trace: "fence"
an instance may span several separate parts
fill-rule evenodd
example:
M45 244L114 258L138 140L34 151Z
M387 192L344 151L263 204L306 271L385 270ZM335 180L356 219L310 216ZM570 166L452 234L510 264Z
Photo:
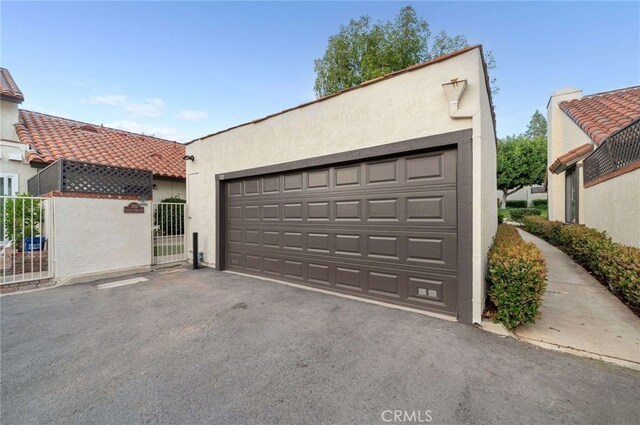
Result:
M631 167L640 162L640 119L619 131L611 136L584 161L584 183L587 187L593 185L610 177L614 177L617 171Z
M13 197L3 196L0 200L0 214L2 221L0 228L0 257L1 277L0 284L15 283L34 280L40 280L52 277L51 257L49 248L52 231L50 225L52 217L49 198L11 196Z
M186 244L185 217L186 203L153 203L153 219L152 234L153 242L152 246L153 252L153 264L162 264L183 261L187 259Z
M152 182L153 176L151 170L145 170L74 161L66 160L59 160L41 171L27 182L29 193L39 196L53 191L93 193L116 195L131 195L143 198L150 198L152 194Z

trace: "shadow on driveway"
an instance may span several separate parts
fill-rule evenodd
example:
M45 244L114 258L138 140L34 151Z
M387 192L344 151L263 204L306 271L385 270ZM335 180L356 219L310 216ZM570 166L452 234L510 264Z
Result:
M429 412L434 424L499 423L635 423L640 397L640 373L601 362L545 350L463 325L412 313L299 289L266 281L205 269L164 274L150 273L148 282L102 290L89 283L0 298L1 318L1 420L3 425L46 423L115 423L300 424L385 423L381 416L385 410Z

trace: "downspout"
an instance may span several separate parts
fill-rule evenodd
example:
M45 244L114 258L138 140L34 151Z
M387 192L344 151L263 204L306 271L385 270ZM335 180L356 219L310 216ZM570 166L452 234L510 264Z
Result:
M482 205L481 193L482 189L482 177L481 173L482 167L481 148L481 119L480 108L467 108L461 107L461 99L467 87L467 79L453 78L448 82L442 84L448 103L449 114L452 119L472 119L472 202L473 208L472 217L472 323L481 323L481 316L484 306L483 283L484 277L482 255Z

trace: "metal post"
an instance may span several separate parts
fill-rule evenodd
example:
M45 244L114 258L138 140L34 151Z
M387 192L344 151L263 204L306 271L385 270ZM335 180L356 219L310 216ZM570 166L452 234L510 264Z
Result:
M195 270L199 268L198 259L198 235L197 231L192 233L193 239L192 245L193 253L193 269Z

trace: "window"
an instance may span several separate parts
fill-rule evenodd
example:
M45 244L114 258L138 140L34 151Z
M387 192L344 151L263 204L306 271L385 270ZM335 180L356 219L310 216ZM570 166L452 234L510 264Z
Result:
M12 173L0 173L0 196L13 196L18 194L19 187L18 186L19 181L18 180L18 174Z

